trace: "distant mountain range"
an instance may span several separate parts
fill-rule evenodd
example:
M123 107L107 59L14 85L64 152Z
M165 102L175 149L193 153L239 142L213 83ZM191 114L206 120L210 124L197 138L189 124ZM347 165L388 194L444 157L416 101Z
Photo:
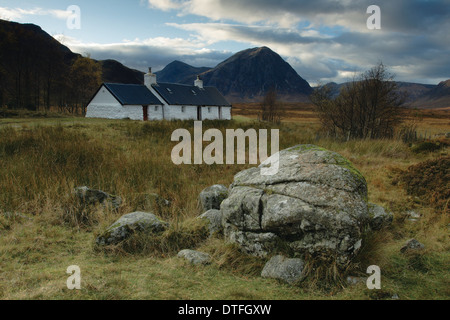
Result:
M231 102L250 102L261 101L268 89L272 88L276 89L280 100L301 102L308 101L308 97L313 91L308 82L301 78L291 66L276 53L266 47L245 50L237 53L214 68L197 68L179 61L173 61L157 74L159 82L174 82L186 84L192 84L196 77L200 76L205 85L216 86L227 98ZM413 108L450 108L450 79L437 85L403 82L396 82L400 91L406 93L406 106ZM332 83L325 84L331 88L333 97L338 97L341 88L348 83Z
M450 80L447 80L440 83L436 86L434 86L429 90L425 92L414 101L411 102L411 107L422 108L450 108Z
M309 100L308 96L312 93L313 89L283 58L267 47L261 47L244 50L235 54L213 68L205 67L194 67L180 61L174 61L157 73L158 81L187 84L192 84L199 75L206 86L215 86L232 103L261 101L266 93L272 88L276 89L279 100L304 102ZM20 83L26 90L28 81L35 79L43 82L42 86L33 82L34 88L28 88L31 93L35 92L33 98L23 99L30 101L43 98L40 92L52 79L54 88L51 92L49 87L45 90L45 94L53 93L55 101L61 98L54 94L64 77L57 80L50 78L62 73L67 73L73 63L80 55L73 52L68 48L57 41L38 26L31 24L22 24L0 20L0 86L5 87L0 92L0 105L7 95L14 98L15 83ZM420 108L445 108L450 107L450 79L437 85L430 85L414 83L398 82L400 90L407 93L409 106ZM102 72L102 82L139 84L143 82L143 72L129 68L114 60L101 60ZM329 83L336 95L344 84ZM58 68L53 68L53 61L60 61Z
M232 102L241 102L260 101L270 89L274 88L277 92L279 99L286 101L307 101L309 96L313 90L306 80L300 77L294 69L283 59L276 53L266 47L248 49L237 53L214 68L195 68L184 63L177 61L173 62L161 71L157 73L158 81L165 82L175 82L188 84L192 83L198 74L207 86L214 86Z
M440 108L438 109L446 108L450 108L450 80L441 82L439 85L437 85L403 82L397 82L398 90L401 92L405 93L406 99L405 103L408 108ZM349 83L343 83L339 84L333 82L326 84L331 90L332 97L338 97L340 90Z

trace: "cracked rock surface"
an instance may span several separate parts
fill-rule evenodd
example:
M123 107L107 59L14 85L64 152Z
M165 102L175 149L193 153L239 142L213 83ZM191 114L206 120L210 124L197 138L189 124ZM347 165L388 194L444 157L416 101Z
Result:
M222 222L226 239L237 244L247 253L257 256L264 257L281 247L288 248L295 254L309 253L314 256L331 257L342 267L358 252L361 245L362 232L369 219L367 199L367 184L360 172L347 160L337 153L312 145L299 145L279 152L279 169L277 174L270 176L261 175L261 166L242 171L237 174L229 190L229 196L221 203Z

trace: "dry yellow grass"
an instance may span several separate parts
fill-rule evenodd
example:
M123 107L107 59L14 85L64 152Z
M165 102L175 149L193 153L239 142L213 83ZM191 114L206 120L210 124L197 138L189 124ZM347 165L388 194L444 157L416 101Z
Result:
M395 219L391 227L375 233L366 239L363 250L352 268L353 275L364 275L367 265L376 264L382 268L382 294L376 295L362 285L329 288L325 290L312 286L292 287L258 277L264 262L244 255L218 238L205 239L195 218L198 214L197 197L202 189L215 183L230 184L235 174L249 165L207 166L175 166L170 159L170 152L175 143L169 142L173 129L184 127L192 130L193 122L143 122L87 119L77 117L0 119L0 299L368 299L380 297L390 298L395 292L402 299L446 299L450 298L448 278L449 270L448 212L438 211L408 195L402 187L392 183L396 171L449 152L448 148L432 153L416 154L411 151L411 146L399 140L354 141L342 142L321 138L317 134L319 123L308 106L289 105L288 116L279 126L254 122L257 117L256 109L237 105L233 112L237 120L230 122L205 122L204 129L215 127L221 129L263 127L280 129L280 147L284 148L303 143L313 143L340 153L354 163L366 178L369 188L369 200L393 211ZM136 210L157 210L145 201L145 194L155 192L172 201L172 207L156 212L173 225L158 242L141 250L142 239L134 238L124 247L111 251L97 251L94 245L95 236L121 215ZM82 184L122 196L124 203L118 212L98 210L90 211L90 219L83 223L73 218L83 212L72 194L73 188ZM450 132L449 119L444 111L411 111L410 120L417 122L419 131L432 135ZM206 267L192 267L175 257L175 252L184 245L198 248L212 254L214 263ZM82 291L71 291L66 288L66 267L77 263L82 269ZM399 248L409 238L416 238L426 245L426 250L416 255L400 255ZM423 217L416 223L407 220L406 213L409 209L419 211ZM12 219L5 216L5 212L22 213Z

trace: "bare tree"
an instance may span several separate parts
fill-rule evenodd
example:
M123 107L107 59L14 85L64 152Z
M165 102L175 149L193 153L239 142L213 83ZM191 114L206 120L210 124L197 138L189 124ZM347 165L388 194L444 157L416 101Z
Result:
M259 118L263 121L278 123L280 122L284 114L284 108L282 102L279 101L277 97L277 93L275 88L271 88L266 94L260 106L260 111Z
M366 139L389 138L393 137L395 127L402 122L401 107L406 99L398 92L396 82L393 81L393 76L388 72L383 64L379 64L361 75L358 80L346 84L342 89L338 97L333 99L330 90L327 86L323 86L315 90L311 98L321 121L322 126L331 136L349 139L353 138Z

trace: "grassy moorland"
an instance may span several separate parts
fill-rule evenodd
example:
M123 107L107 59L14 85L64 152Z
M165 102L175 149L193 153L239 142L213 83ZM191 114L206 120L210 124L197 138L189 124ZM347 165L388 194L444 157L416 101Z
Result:
M176 143L170 141L171 133L178 128L193 130L193 122L139 122L123 120L102 120L51 114L17 114L12 116L5 111L0 122L0 299L304 299L389 299L396 293L400 299L448 299L450 295L449 265L450 259L448 196L448 166L448 140L438 134L450 132L449 111L410 111L407 122L424 138L435 147L419 142L411 143L402 141L401 137L391 140L339 142L318 135L319 124L309 106L288 105L285 120L279 125L270 125L256 121L257 111L255 105L237 105L233 122L204 121L203 127L224 130L228 128L280 128L280 149L298 144L312 143L340 153L351 161L365 175L369 189L369 200L394 212L394 222L390 227L374 233L366 238L362 251L346 275L364 276L367 267L374 264L380 266L382 273L382 290L368 290L363 283L351 286L340 280L325 286L311 279L297 288L259 277L264 261L246 256L219 238L206 238L204 225L198 219L197 197L201 190L213 184L231 184L234 174L250 165L174 165L171 161L171 150ZM94 246L95 237L120 216L138 210L153 211L172 224L167 231L153 239L133 238L123 245L100 250ZM78 203L72 192L74 187L85 185L121 196L125 202L118 211L109 211L100 207L87 210ZM199 267L191 266L176 257L178 250L190 247L207 252L213 256L212 265ZM66 270L71 264L81 267L82 289L71 291L66 288ZM405 241L414 237L425 245L425 249L415 253L403 254L399 251ZM148 193L157 193L172 202L169 208L160 208L147 201ZM444 159L432 168L433 179L412 180L410 175L428 172L427 161ZM420 213L422 218L411 222L406 214L410 209ZM415 194L414 187L423 187ZM415 165L419 170L407 169Z

